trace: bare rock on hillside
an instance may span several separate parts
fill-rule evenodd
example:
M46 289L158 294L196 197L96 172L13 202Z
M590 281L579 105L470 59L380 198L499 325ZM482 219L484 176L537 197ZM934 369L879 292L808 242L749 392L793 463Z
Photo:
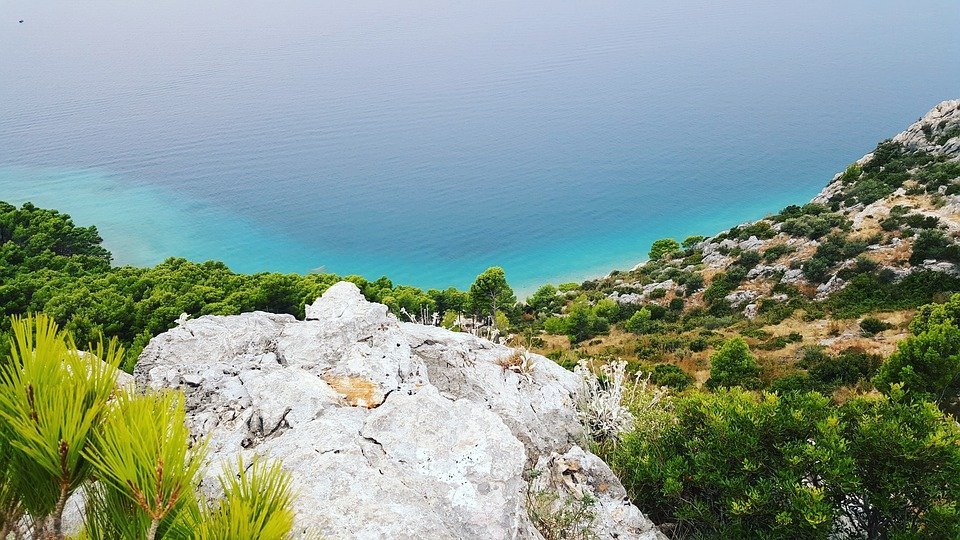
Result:
M467 334L397 321L383 305L367 302L353 283L336 283L307 310L307 321L263 312L226 317L207 316L187 321L152 340L141 356L134 375L140 386L181 388L187 395L188 424L195 435L209 435L212 461L202 488L211 494L222 465L252 453L280 459L293 474L297 491L296 528L336 538L541 538L527 510L532 489L522 472L565 455L578 462L574 486L598 500L591 528L602 538L663 538L650 521L625 500L624 489L601 460L579 448L586 442L573 405L582 386L574 374L537 355L531 373L516 373L499 365L513 350ZM569 494L553 484L543 487L558 498Z
M940 103L906 130L894 137L893 141L901 144L909 149L953 155L960 154L960 100L949 100Z

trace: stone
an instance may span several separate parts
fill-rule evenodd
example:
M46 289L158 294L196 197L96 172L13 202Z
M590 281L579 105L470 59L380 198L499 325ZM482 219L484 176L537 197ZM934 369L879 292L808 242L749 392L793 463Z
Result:
M542 465L577 462L574 485L595 490L598 501L592 530L602 539L664 538L642 512L627 501L621 484L600 459L582 449L587 441L574 406L583 387L577 375L536 354L529 374L505 369L498 363L515 351L471 335L397 320L384 306L366 301L355 285L341 281L307 308L307 320L259 312L226 317L206 316L186 321L152 340L144 350L134 373L139 387L179 387L186 395L188 425L194 435L209 437L211 460L200 489L209 496L217 496L217 475L240 456L278 458L294 478L296 531L334 538L458 539L463 538L541 539L526 508L531 485L523 471ZM568 486L544 485L555 498L566 497Z
M837 291L841 290L847 283L836 275L833 275L827 282L817 286L817 298L822 299Z
M740 242L738 247L744 251L748 251L755 250L761 247L765 244L765 241L759 239L755 236L750 236L749 238Z
M748 290L737 290L725 296L724 299L731 304L731 307L737 308L744 304L752 301L760 295L757 292Z
M909 149L952 155L960 154L960 137L955 136L941 143L939 141L944 134L960 126L960 100L949 100L941 102L919 120L894 137L893 141L901 144Z
M658 540L665 537L635 507L626 502L626 493L608 466L596 456L575 445L564 454L554 453L540 458L535 468L536 476L530 483L528 497L534 507L534 511L556 511L564 506L575 505L586 496L595 501L592 507L601 518L592 524L592 529L595 534L611 538L629 537L647 540ZM541 497L545 492L549 497Z
M780 280L784 283L790 284L797 283L803 280L803 275L801 269L788 269Z

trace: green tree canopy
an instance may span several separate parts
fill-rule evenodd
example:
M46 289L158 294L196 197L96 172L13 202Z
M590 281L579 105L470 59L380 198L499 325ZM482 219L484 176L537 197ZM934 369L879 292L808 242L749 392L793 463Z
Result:
M930 326L918 335L909 337L898 344L898 348L882 366L874 382L881 391L889 392L894 385L902 385L904 390L913 396L923 399L928 399L943 407L950 407L960 396L960 329L948 323L942 323Z
M659 260L668 255L671 255L679 251L681 247L679 243L675 240L670 238L663 238L655 241L652 245L648 254L651 260Z
M740 386L747 389L757 389L762 385L760 379L760 369L746 342L741 337L735 337L726 341L712 354L711 360L710 378L706 381L707 388L729 387Z
M860 538L876 540L888 538L960 538L960 516L956 510L960 497L960 427L931 404L905 399L902 391L886 396L857 397L838 407L816 392L779 395L721 388L715 392L692 392L673 400L676 417L657 438L640 430L626 435L608 458L634 502L659 523L675 523L684 538L792 539L797 538Z
M565 303L564 297L560 295L558 289L551 284L547 284L542 286L528 299L526 303L535 313L543 315L548 315L559 312Z
M483 313L488 315L492 321L496 320L496 310L511 310L516 303L516 298L506 279L504 270L500 267L492 267L479 274L469 290L470 301L476 313Z

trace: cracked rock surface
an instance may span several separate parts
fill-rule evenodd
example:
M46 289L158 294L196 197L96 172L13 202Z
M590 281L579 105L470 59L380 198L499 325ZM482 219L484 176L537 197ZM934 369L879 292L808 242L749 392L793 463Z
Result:
M188 423L195 436L209 436L211 460L202 488L212 493L222 467L254 454L280 459L295 479L297 530L335 538L448 539L473 538L541 538L526 510L531 490L554 493L558 501L587 494L597 500L592 528L600 538L663 538L650 521L627 501L619 481L599 458L581 449L586 442L573 405L581 384L574 374L537 355L533 372L525 376L503 368L496 362L513 354L511 349L462 333L397 321L383 305L367 302L355 285L341 281L306 309L307 320L259 312L227 317L207 316L185 322L152 340L139 359L134 376L139 386L181 388L187 396ZM523 471L543 468L554 481L528 484Z

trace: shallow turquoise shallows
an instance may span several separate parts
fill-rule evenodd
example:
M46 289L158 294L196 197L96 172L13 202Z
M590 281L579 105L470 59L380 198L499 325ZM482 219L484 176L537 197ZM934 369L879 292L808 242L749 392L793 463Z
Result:
M960 6L955 0L903 2L868 0L790 2L481 0L239 1L213 0L47 2L12 0L0 10L0 200L59 208L83 224L96 224L119 263L154 264L169 256L223 260L238 271L331 271L429 287L466 286L487 266L502 265L514 287L525 293L540 283L576 280L636 264L656 237L706 234L811 198L838 170L913 121L939 101L960 96Z

